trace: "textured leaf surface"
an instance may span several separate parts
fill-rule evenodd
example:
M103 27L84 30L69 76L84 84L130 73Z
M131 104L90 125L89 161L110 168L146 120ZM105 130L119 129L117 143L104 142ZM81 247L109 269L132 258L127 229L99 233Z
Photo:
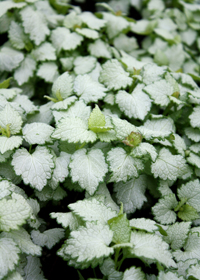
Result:
M112 210L117 212L118 213L120 209L119 210L119 206L116 203L112 198L110 193L105 183L105 182L101 183L100 183L97 190L93 196L94 197L98 200L103 202L107 207L112 209ZM87 198L87 195L86 196Z
M79 224L80 220L76 215L75 216L72 212L62 213L57 213L54 212L50 213L51 218L56 218L57 222L58 223L60 224L65 228L69 227L71 231L72 230L76 230L79 227L80 223Z
M189 259L185 261L179 261L177 264L178 270L178 274L183 276L186 277L187 277L187 269L192 265L197 263L197 259Z
M169 104L170 100L171 99L167 98L173 94L173 87L165 80L159 80L161 81L157 81L149 85L144 88L144 91L147 92L154 101L157 104L161 106L166 106Z
M110 228L113 232L113 237L112 241L116 244L118 244L129 243L130 239L131 232L131 228L129 224L129 220L127 219L126 214L119 214L118 216L111 219L108 222Z
M10 89L6 88L7 89L3 88L0 88L0 94L1 98L2 96L5 98L2 98L2 103L5 99L7 100L12 99L17 96L18 91L13 89L14 88L8 88ZM2 106L1 106L2 108L4 107Z
M53 187L56 186L57 188L58 182L63 182L68 175L69 173L68 168L69 162L70 164L70 159L71 155L67 153L63 152L61 152L59 157L56 158L55 163L55 168L54 168L50 184L52 188Z
M164 237L164 240L169 244L170 244L172 250L174 250L181 249L185 242L187 237L188 237L188 233L191 225L191 222L179 222L181 223L176 223L172 225L170 225L166 231L167 232L167 236Z
M9 32L9 38L11 42L13 47L17 49L23 49L25 47L27 38L25 34L24 33L23 29L21 25L14 21L12 21L10 25Z
M13 193L12 195L12 199L8 200L4 198L0 202L0 229L3 231L8 231L11 229L18 229L19 226L25 223L26 219L30 218L31 213L31 209L29 205L26 201L21 195Z
M184 198L178 203L180 204L176 207L179 208L178 216L181 220L185 221L189 221L198 219L199 217L199 215L196 209L190 205L186 203L187 204L182 204L184 203L186 199Z
M12 186L12 185L9 181L5 180L1 180L0 183L0 190L1 188L0 199L1 199L11 194Z
M66 57L64 58L60 58L60 61L62 65L63 70L68 71L72 70L73 67L74 57Z
M73 96L71 96L67 98L62 101L57 102L53 104L52 109L55 110L65 110L69 108L71 104L73 104L77 99L77 97Z
M9 159L11 152L12 154L12 151L8 151L3 154L0 153L0 162L5 162L8 157ZM7 138L7 137L6 136L6 138ZM0 137L0 139L1 139L1 138Z
M45 186L41 191L35 190L35 192L36 196L40 199L38 200L45 201L53 200L57 201L61 200L65 197L66 197L67 194L66 193L62 188L58 186L56 189L51 189L53 188L49 186Z
M66 28L70 28L69 29L74 27L78 25L79 26L81 26L82 22L81 17L80 19L80 14L76 13L78 12L74 10L73 12L73 9L70 13L65 16L63 23Z
M143 86L138 85L131 94L130 94L125 91L119 91L116 96L116 102L118 105L121 111L122 111L130 118L134 118L138 119L143 120L149 111L151 107L151 101L148 95L143 92L142 89Z
M52 45L53 44L51 44L47 42L43 43L37 48L32 51L31 54L35 60L39 61L52 60L56 60L55 49Z
M138 20L135 24L134 22L132 26L132 31L136 33L146 35L150 33L151 33L155 26L157 22L155 21L151 21L144 19L140 19L142 20Z
M84 37L74 32L70 33L71 32L67 29L63 27L58 27L52 31L51 39L54 47L59 51L62 49L67 51L76 49L76 47L80 45ZM64 37L64 41L63 39Z
M110 279L121 280L122 278L123 272L120 272L116 270L114 260L113 260L110 258L106 258L103 263L100 267L100 269L102 273L104 276L108 276L108 279L112 280Z
M32 209L32 213L30 218L28 219L28 223L32 228L36 228L37 229L41 224L41 223L38 217L38 212L40 211L40 207L39 202L35 199L29 198L27 201L29 205L30 205Z
M81 200L77 202L69 204L68 206L70 210L72 210L75 214L79 216L85 221L90 221L88 222L94 221L98 221L103 224L107 224L107 221L117 215L116 211L114 211L110 208L106 207L103 203L94 198L90 200L88 200L86 199L81 201Z
M12 108L10 104L7 104L3 110L1 111L0 112L0 126L6 129L6 126L9 125L9 129L11 134L17 134L21 129L22 123L22 119L18 112Z
M189 127L185 129L185 133L189 139L193 140L195 142L199 142L200 140L200 130L197 128L195 128Z
M86 24L87 24L88 27L92 29L99 30L101 28L105 26L106 22L105 20L97 18L97 17L90 12L85 12L81 13L80 17L82 21Z
M191 152L190 153L189 157L187 157L187 162L188 162L192 165L197 166L195 167L200 168L200 157L197 155Z
M41 270L41 264L39 258L30 256L28 256L27 259L27 264L24 269L25 275L25 280L46 280L46 278L44 278L44 276Z
M200 264L194 264L196 265L191 265L193 266L189 267L188 272L188 276L192 276L196 278L196 279L200 279Z
M56 93L59 92L63 99L64 99L71 95L72 93L72 77L67 73L69 72L65 72L57 78L53 84L52 89L53 96L56 97Z
M99 38L99 34L96 30L92 30L88 28L77 28L76 31L79 35L83 35L85 37L90 39L94 39L94 40Z
M104 115L99 108L98 105L95 105L95 107L91 113L88 121L88 125L89 129L97 133L105 132L111 128L112 127L106 127L106 120Z
M27 4L23 3L17 3L9 1L8 2L4 2L6 3L2 2L0 4L0 12L1 10L0 15L0 17L6 13L9 9L16 8L22 8Z
M169 247L167 243L163 241L161 237L156 235L151 234L142 232L132 231L131 236L131 243L135 246L131 250L132 253L139 257L144 257L150 259L155 260L163 264L167 267L176 267L176 263L173 261L172 256L168 249Z
M13 148L18 148L22 143L23 140L21 136L12 136L8 138L9 137L4 136L0 136L0 151L2 154L8 151L11 151L15 149Z
M169 41L169 42L174 40L174 38L173 34L172 34L167 30L160 28L155 28L154 31L156 34L160 36L167 41Z
M22 19L24 28L26 33L28 33L30 36L31 40L33 40L36 45L38 45L45 40L46 35L49 35L50 31L47 26L47 23L44 16L39 11L35 11L31 6L27 6L20 12Z
M48 102L45 104L40 106L39 111L39 112L34 115L32 115L29 117L27 122L29 123L36 122L41 122L45 123L50 124L53 118L53 115L51 110L50 109L52 106L53 102Z
M116 196L118 203L122 202L123 204L124 212L129 213L134 213L136 209L140 209L145 201L147 201L147 199L145 195L144 194L146 189L147 183L147 179L145 175L141 175L137 178L134 178L124 183L123 182L119 182L114 185L114 191L116 192Z
M173 145L180 155L181 154L183 157L185 154L185 150L187 149L186 144L183 138L179 135L178 134L174 134L175 140L174 138Z
M101 69L102 69L101 65L97 60L95 68L88 74L93 80L99 82L99 78Z
M95 68L96 64L96 58L92 56L78 56L74 61L74 72L78 75L82 75L90 72Z
M141 218L135 218L130 220L130 226L137 229L144 230L148 232L153 232L157 230L158 230L158 226L157 228L155 221L149 219Z
M95 133L93 131L89 131L87 122L77 117L76 118L72 118L68 117L70 118L65 118L61 119L57 126L57 127L52 135L53 138L57 139L61 139L62 141L66 141L66 140L70 143L76 142L80 141L81 143L86 142L93 142L95 141L97 137Z
M11 160L7 160L7 162L3 163L0 164L0 175L12 181L12 183L17 184L19 184L21 182L21 178L15 174L14 170L11 164Z
M145 280L146 278L144 272L141 271L141 268L137 268L133 266L134 267L129 268L131 269L126 269L123 276L122 280Z
M178 195L179 199L183 198L187 198L187 204L188 204L193 207L199 212L200 210L200 184L198 179L189 182L183 185L182 185L180 189L178 189Z
M189 116L190 122L193 128L194 127L200 128L199 120L200 116L200 106L198 106L194 108L193 113Z
M139 70L146 64L148 63L141 61L140 61L133 57L134 56L129 55L124 51L119 52L121 53L122 57L121 56L121 61L126 65L127 69L130 73L135 73L133 72L134 68L137 70ZM128 42L129 39L133 39L135 37L130 37L126 38L126 43L130 49L131 46L132 48L132 45L129 45ZM136 77L140 80L141 80L141 76L137 75ZM124 35L122 33L120 36L116 38L116 39L121 37L122 36ZM121 44L121 39L120 42Z
M109 166L110 170L112 173L112 177L110 178L110 182L117 182L122 181L126 182L129 178L130 179L134 177L138 177L138 171L142 169L143 169L143 164L141 160L139 159L134 158L126 153L126 152L123 148L117 147L118 148L113 148L108 154L108 155L107 159L110 165Z
M9 71L9 72L18 67L24 58L24 57L23 53L14 49L10 47L4 46L6 47L2 47L0 51L0 70L3 71Z
M164 138L169 136L170 134L174 132L174 124L172 120L171 119L167 119L161 118L162 119L157 119L147 120L144 124L144 125L139 127L138 129L147 140L151 140L154 138L159 138L164 139Z
M179 277L175 271L174 273L169 271L170 272L165 273L164 271L160 271L159 273L158 280L169 280L167 279L174 280L183 280L185 279L181 276Z
M173 45L166 50L165 53L169 61L169 66L173 71L177 71L181 66L183 63L185 58L185 54L183 50L183 45L181 44L176 44L178 45Z
M32 124L27 124L23 127L23 131L22 129L24 139L30 144L44 144L47 142L52 142L52 140L49 136L53 133L54 129L53 127L47 124L43 123L30 123Z
M156 160L157 156L157 152L154 146L148 143L140 143L140 145L135 147L132 151L131 154L133 157L137 157L142 158L148 155L149 157L150 155L151 160L154 162Z
M129 22L124 18L119 16L113 15L114 14L104 12L103 14L103 18L107 21L106 28L108 35L109 38L112 38L119 34L121 31L129 27Z
M101 71L99 80L103 83L111 90L111 89L118 90L124 88L125 88L132 83L132 79L130 78L128 73L123 69L121 65L116 59L111 59L113 60L108 61L102 66L103 70Z
M160 152L157 159L156 159L155 163L152 163L151 168L152 173L153 173L155 178L159 177L162 179L167 180L165 179L175 180L183 175L186 170L186 163L184 158L180 155L172 155L170 151L168 149L164 148L163 147L160 151Z
M30 236L26 230L22 228L18 229L20 230L12 230L9 232L3 232L2 235L4 237L13 239L16 244L18 245L22 252L28 254L41 256L41 247L38 246L33 243L30 237Z
M86 149L80 149L82 150L78 150L72 155L71 160L71 162L69 166L71 169L70 175L71 175L73 182L78 182L79 184L82 188L87 190L90 194L91 195L94 193L98 186L101 181L102 181L108 170L106 162L102 151L98 149L94 149L87 152Z
M165 197L160 199L152 209L153 214L155 215L155 219L159 222L163 224L170 224L175 222L176 218L176 212L175 214L174 209L178 204L178 203L174 194L170 194L172 195L165 196Z
M31 184L31 186L41 191L43 188L47 183L47 179L50 179L52 170L54 167L52 156L49 151L46 147L38 146L37 146L35 151L33 154L29 154L29 152L24 148L17 150L13 156L12 164L17 175L21 175L25 184Z
M185 261L189 259L199 259L200 257L200 239L199 234L194 232L195 233L190 233L186 242L181 250L175 250L177 251L173 252L173 255L177 261Z
M97 133L98 137L100 140L100 141L105 142L110 142L116 140L117 140L115 133L113 129L110 128L112 127L107 127L103 129L107 130L108 131L102 132ZM109 129L111 130L108 130Z
M142 75L142 79L145 84L148 85L154 82L161 80L165 72L165 69L162 67L160 67L155 64L150 63L145 65L144 66L140 74Z
M88 121L91 111L91 107L86 105L83 100L78 100L80 101L77 101L73 104L66 110L62 110L62 109L57 112L54 111L53 113L57 124L61 118L71 118L74 120L71 122L75 122L74 118L75 119L80 118L85 124L87 123L88 125ZM74 96L70 97L73 98L73 97ZM74 101L73 99L72 103ZM76 142L79 140L75 141Z
M59 53L62 49L65 50L72 50L76 49L76 47L80 45L83 39L84 38L80 35L74 32L70 33L70 32L67 28L63 27L58 27L52 31L51 38L52 43L53 45Z
M12 239L8 238L0 238L0 279L3 279L8 273L10 271L14 270L16 264L18 263L19 259L19 255L20 251L16 244Z
M119 118L112 118L112 123L113 123L117 138L120 140L125 140L126 137L132 132L138 132L138 129L133 125L127 121L125 120L123 120Z
M101 99L107 94L104 92L108 90L103 86L103 85L98 82L93 80L89 75L85 74L86 75L79 75L75 78L74 85L74 90L79 97L86 103L92 102L96 102L100 99Z
M65 236L65 232L64 229L58 228L54 228L45 231L41 233L42 232L34 230L31 232L31 236L35 244L36 244L43 247L45 246L49 249L50 249L57 243Z
M14 77L17 82L20 86L25 83L28 82L29 78L31 78L32 77L34 72L36 69L36 64L35 60L34 60L29 56L27 56L22 62L20 66L15 70Z
M88 262L96 258L97 260L103 257L107 257L114 252L113 248L108 247L112 240L113 233L112 232L107 225L103 225L99 223L91 223L87 222L85 227L81 227L76 231L72 231L69 239L68 239L66 247L64 248L64 252L72 258L72 259L77 258L77 262Z
M123 53L123 56L127 56L128 57L130 56L126 54L129 53L134 50L138 48L138 44L136 38L134 37L129 37L126 35L122 33L120 35L115 38L114 39L114 45L118 50L122 50L127 53L124 55ZM135 66L136 70L137 69L139 68L137 67ZM132 59L136 61L136 59L134 58ZM141 65L143 66L143 64L141 61Z
M51 62L43 62L42 65L41 63L37 72L37 76L43 79L47 82L51 82L51 83L55 81L58 76L58 68L56 64L57 63Z
M100 57L107 58L111 58L111 54L109 50L109 45L105 42L100 39L96 39L98 40L95 40L95 42L88 45L88 50L90 53L92 55L99 58Z

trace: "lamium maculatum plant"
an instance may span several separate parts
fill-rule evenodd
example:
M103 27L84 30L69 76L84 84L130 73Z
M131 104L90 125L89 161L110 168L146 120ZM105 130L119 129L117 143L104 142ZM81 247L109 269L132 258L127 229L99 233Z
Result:
M165 1L141 1L143 19L137 21L130 14L126 16L113 8L115 3L98 3L97 13L82 10L68 1L27 0L18 1L7 0L0 2L0 31L4 42L0 49L0 280L34 280L55 279L61 272L61 268L48 263L49 255L58 262L62 260L62 275L65 279L73 271L76 279L111 280L171 280L200 279L200 119L199 58L197 53L199 49L200 5L193 1L176 1L176 6L165 6Z

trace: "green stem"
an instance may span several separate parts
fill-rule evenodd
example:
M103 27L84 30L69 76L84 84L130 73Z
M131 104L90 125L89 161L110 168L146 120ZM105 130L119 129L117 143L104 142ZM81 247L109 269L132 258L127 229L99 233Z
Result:
M167 116L172 107L173 107L174 103L172 102L171 101L165 109L163 113L164 116Z
M96 273L94 268L93 267L93 271L95 278L97 278Z
M44 95L44 99L45 98L55 103L57 103L59 101L55 98Z
M82 145L77 148L77 150L81 149L86 145L85 141Z
M116 250L115 257L115 266L116 270L118 265L117 264L117 263L119 256L119 255L121 248L117 248Z
M79 276L79 280L85 280L81 273L80 274L79 270L77 270Z
M175 212L179 211L183 205L187 202L188 199L186 198L181 198L181 199L178 204L174 209Z
M117 270L119 271L123 262L125 259L125 257L123 257L118 264Z
M133 91L135 87L135 80L133 78L133 81L129 89L129 90L130 95Z
M30 145L29 150L30 155L31 153L32 145Z

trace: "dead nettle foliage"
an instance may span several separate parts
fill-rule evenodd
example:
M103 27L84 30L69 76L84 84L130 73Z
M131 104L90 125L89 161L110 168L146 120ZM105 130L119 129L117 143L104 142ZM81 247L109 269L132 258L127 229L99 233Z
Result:
M48 1L27 0L23 1L0 1L0 33L8 35L8 40L0 48L0 213L0 279L9 280L20 279L45 279L41 267L40 258L44 246L50 249L63 238L63 244L57 254L66 260L65 264L81 270L91 268L91 277L95 277L92 268L98 267L101 274L97 279L148 279L200 279L200 224L199 220L200 204L200 101L198 57L199 45L199 21L200 5L177 0L178 7L166 7L164 1L142 1L144 19L136 21L114 10L114 0L111 4L101 3L96 14L81 9L68 3L54 3L52 7ZM40 217L40 209L45 207L50 200L59 205L66 196L70 199L75 192L82 192L84 199L69 203L67 212L49 212L50 216L59 224L57 228L47 226L47 222ZM134 263L131 267L122 268L123 261L132 258ZM135 34L146 36L140 49ZM32 190L31 198L27 195L26 190ZM61 7L65 14L59 13Z

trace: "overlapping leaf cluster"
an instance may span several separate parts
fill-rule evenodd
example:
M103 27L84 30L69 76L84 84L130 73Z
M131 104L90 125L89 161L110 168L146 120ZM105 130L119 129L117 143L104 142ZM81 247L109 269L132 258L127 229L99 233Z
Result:
M198 79L200 71L199 66L200 35L199 14L199 0L183 1L174 1L152 0L147 1L139 0L112 0L106 2L116 11L120 10L126 14L130 14L132 6L140 13L141 19L136 21L131 29L142 41L142 49L134 46L132 39L131 39L124 34L121 34L115 38L115 42L116 46L137 58L143 61L155 62L159 65L167 65L174 71L181 69L184 73L188 73L192 75L194 79ZM141 35L145 35L144 39Z
M69 265L82 269L99 266L104 279L188 279L192 276L199 280L200 262L200 238L199 234L200 190L199 176L200 172L200 91L198 85L190 75L173 71L181 68L182 64L175 68L169 63L154 63L150 60L137 56L133 50L138 48L136 39L125 34L142 33L144 28L153 30L159 20L153 19L140 25L133 20L113 11L106 3L100 6L106 9L95 15L68 4L62 6L69 10L66 15L58 14L50 5L48 1L28 0L23 2L7 1L0 2L0 25L2 32L8 32L9 40L0 48L0 71L1 75L0 94L0 227L0 279L34 279L45 279L41 272L39 257L43 246L50 248L65 236L65 229L67 238L58 254L66 260ZM72 195L72 191L85 191L84 199L68 204L69 212L52 212L50 216L65 228L47 229L45 221L39 218L38 214L45 201L60 201L66 197ZM134 265L124 271L119 270L126 258L138 259L146 265L157 269L149 275L141 268ZM23 190L30 187L34 190L33 198L29 198ZM177 41L169 41L165 38L167 42L177 47ZM131 45L132 50L125 49ZM197 72L194 78L199 79ZM162 22L163 9L160 17ZM181 2L183 6L188 4Z

